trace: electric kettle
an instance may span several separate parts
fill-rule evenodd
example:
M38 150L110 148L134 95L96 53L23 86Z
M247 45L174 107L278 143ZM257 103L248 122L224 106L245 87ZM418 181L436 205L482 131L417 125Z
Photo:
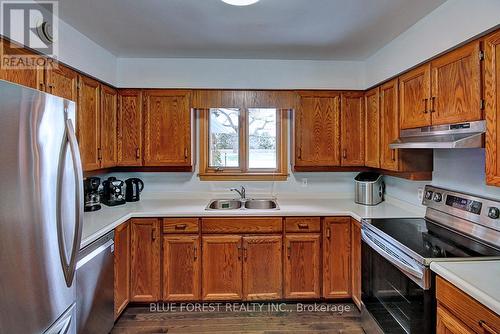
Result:
M130 178L125 181L126 188L125 195L125 200L128 202L132 202L139 201L140 199L140 193L143 189L144 188L144 184L142 180L138 178Z

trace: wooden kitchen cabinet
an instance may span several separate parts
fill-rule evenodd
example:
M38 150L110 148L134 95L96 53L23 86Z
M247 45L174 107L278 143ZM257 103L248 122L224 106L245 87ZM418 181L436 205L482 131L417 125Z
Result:
M351 288L352 299L359 309L361 309L361 241L361 223L356 220L351 218L351 283L352 281Z
M436 330L436 334L474 334L474 332L461 321L452 314L442 307L438 306L437 308L436 325L437 325Z
M398 150L390 148L390 144L399 137L399 121L398 98L398 79L394 79L380 86L380 164L380 168L388 170L397 171L399 170L399 161Z
M160 299L160 277L161 273L160 246L161 242L160 233L160 220L153 218L144 218L142 219L132 219L130 222L131 232L131 271L130 294L130 300L134 302L152 302Z
M431 67L430 63L428 63L402 74L399 78L399 93L400 127L402 129L407 129L427 126L431 125L431 114L430 110L431 90Z
M200 243L200 237L197 235L171 235L167 234L163 236L162 254L163 256L163 297L162 299L166 301L191 301L200 300L200 271L201 265L200 256L201 252Z
M101 123L100 132L101 130L100 140L101 144L100 157L101 168L107 168L116 166L117 162L117 91L109 86L103 85L101 87L101 107L100 111L101 119Z
M51 94L70 100L77 102L78 98L78 72L77 72L62 64L58 63L57 66L52 66L45 69L45 83L46 91Z
M0 79L8 81L25 86L44 91L44 72L42 67L30 68L15 67L6 69L3 65L0 69ZM27 56L35 56L34 53L25 48L11 47L10 42L4 39L1 39L0 52L0 59L3 59L3 55L21 55L22 57ZM42 57L37 55L36 57Z
M367 167L380 168L380 88L377 87L370 90L365 93L365 137L366 135L365 144L365 164Z
M294 165L298 167L323 167L340 166L340 94L335 92L299 92L300 100L300 104L298 108L294 113L294 129L295 157Z
M247 236L243 237L243 298L246 300L272 300L281 299L282 295L282 235L276 235L274 236Z
M431 95L430 108L432 120L432 125L436 125L463 122L474 121L482 119L481 100L481 74L480 41L476 40L431 61Z
M297 299L307 299L320 298L320 243L321 237L319 233L299 233L297 234L286 234L285 239L284 283L284 294L285 298L294 300Z
M130 227L129 222L125 222L115 229L114 240L115 244L114 259L114 314L116 320L128 304L130 299L130 244Z
M364 166L365 162L364 152L365 150L365 119L364 96L362 92L352 92L348 93L342 93L341 98L341 141L341 166Z
M146 90L144 94L144 145L145 149L144 156L144 164L147 166L162 166L193 167L193 118L192 111L190 107L191 95L191 91L177 90Z
M500 30L486 37L484 42L485 54L485 109L487 127L486 140L486 184L500 187L500 157L499 153L500 147L500 122L497 121L500 117Z
M142 97L143 95L141 90L127 89L121 89L118 96L117 135L118 139L117 148L118 153L117 162L117 166L141 166L143 153L142 144L143 123L142 106L143 108Z
M351 298L351 292L351 222L349 217L334 217L330 218L325 218L323 222L323 285L323 298Z
M79 76L78 112L77 113L77 133L83 168L84 171L98 170L101 166L101 131L100 102L100 85L98 81L83 76Z
M202 275L202 299L206 301L211 300L241 300L243 296L242 291L242 237L238 235L208 235L202 237L202 260L203 264Z

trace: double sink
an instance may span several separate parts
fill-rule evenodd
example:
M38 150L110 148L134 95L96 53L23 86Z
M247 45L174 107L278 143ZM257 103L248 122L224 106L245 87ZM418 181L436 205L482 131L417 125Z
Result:
M210 201L205 210L243 210L247 209L252 210L280 210L276 200L272 199L216 199Z

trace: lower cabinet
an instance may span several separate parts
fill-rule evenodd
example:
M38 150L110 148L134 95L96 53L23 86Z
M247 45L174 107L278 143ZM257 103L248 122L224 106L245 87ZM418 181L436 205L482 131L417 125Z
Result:
M311 299L320 297L320 243L321 237L320 233L299 233L295 234L286 234L285 239L284 283L285 289L285 298L292 299Z
M334 217L332 218L325 218L323 224L323 297L328 298L351 298L351 222L349 217Z
M242 237L238 235L215 235L213 236L202 236L202 243L203 251L202 259L203 263L202 284L202 300L238 300L242 299Z
M130 301L139 302L150 302L160 300L160 270L161 266L160 253L160 246L161 242L160 233L160 220L153 218L145 218L143 219L133 219L130 221L131 235L131 271L130 294Z
M130 226L128 221L115 229L114 242L115 240L114 263L114 311L115 319L117 318L129 303L130 296L130 292L129 288L130 284Z
M197 235L164 235L162 248L163 262L163 290L162 299L166 301L194 301L200 299L200 237Z
M437 334L473 334L474 332L469 328L461 321L452 314L442 307L438 306L437 311L436 322L437 326L436 330Z

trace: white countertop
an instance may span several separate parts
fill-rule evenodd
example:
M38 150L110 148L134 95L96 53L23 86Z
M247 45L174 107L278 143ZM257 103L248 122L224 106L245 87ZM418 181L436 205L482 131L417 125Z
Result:
M430 266L431 270L448 281L500 316L500 260L486 261L441 262L432 262Z
M205 208L210 199L144 199L139 202L131 203L114 207L108 207L103 204L101 210L94 212L88 212L84 214L84 221L81 246L82 248L109 232L122 223L133 217L196 217L219 216L350 216L359 221L363 218L380 218L423 217L424 213L423 209L397 200L386 201L376 206L367 206L355 204L353 199L338 199L312 198L302 199L298 198L288 199L278 197L277 202L281 210L245 210L207 211Z

